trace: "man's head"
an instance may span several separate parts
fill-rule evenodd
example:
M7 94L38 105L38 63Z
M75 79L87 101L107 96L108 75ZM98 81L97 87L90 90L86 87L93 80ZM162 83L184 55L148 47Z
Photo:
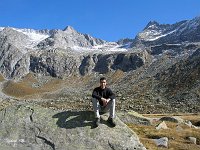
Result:
M103 89L105 89L107 83L106 82L106 78L105 77L101 77L100 80L100 87Z

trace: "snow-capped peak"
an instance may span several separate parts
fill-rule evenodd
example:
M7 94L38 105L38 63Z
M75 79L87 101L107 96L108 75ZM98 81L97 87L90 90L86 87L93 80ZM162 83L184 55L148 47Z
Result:
M69 26L67 26L63 31L66 33L72 34L73 33L78 33L73 27Z
M147 29L149 29L152 28L150 29L155 28L160 25L159 24L159 23L155 21L150 21L147 25L144 30Z
M71 26L67 26L64 30L64 31L68 30L69 31L74 31L74 28Z
M50 35L47 33L41 33L40 30L28 29L24 29L12 28L15 30L24 34L28 36L32 42L36 44L37 43L38 43L43 40L49 37Z
M5 27L0 27L0 31L2 31L9 28L20 33L22 33L22 34L27 36L26 40L26 44L23 46L26 48L31 48L35 47L38 43L47 38L50 36L50 30L39 30L29 29L23 28L19 29L21 28Z
M160 42L171 43L177 43L189 41L192 42L199 42L200 40L200 34L199 30L200 22L200 16L190 20L185 20L172 24L160 24L157 22L153 21L149 22L142 32L141 32L137 35L135 40L138 41L135 43L146 43L147 45L152 44L160 44Z
M5 27L0 27L0 31L2 31L4 28Z

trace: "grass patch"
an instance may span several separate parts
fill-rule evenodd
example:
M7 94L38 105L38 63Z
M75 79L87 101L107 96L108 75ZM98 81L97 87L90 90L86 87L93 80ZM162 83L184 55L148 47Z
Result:
M0 82L3 82L5 80L3 76L0 74Z
M199 150L200 148L200 142L199 144L200 136L200 129L191 128L188 126L184 124L177 123L165 121L165 122L169 129L165 129L157 130L155 128L158 123L160 123L161 122L157 122L150 126L141 125L131 124L127 124L139 137L141 142L142 142L147 149L152 150L158 150L167 149L165 148L157 147L153 140L151 139L155 139L163 137L168 137L169 141L168 144L168 149L173 150ZM187 115L185 116L181 116L182 119L186 119L191 121L199 120L200 115ZM196 137L197 139L197 145L190 143L190 142L187 138L191 136L192 137ZM158 114L150 117L157 117L164 116ZM148 117L150 116L149 114Z
M22 98L26 96L32 96L39 95L46 92L51 92L57 90L62 84L61 85L62 81L61 79L48 78L50 79L46 82L42 84L38 82L38 81L33 75L29 74L20 81L16 82L11 80L6 82L2 90L5 94L15 97L20 98ZM32 85L39 85L38 87Z
M46 93L46 95L53 94L55 91L59 96L59 90L61 90L64 88L71 88L73 89L74 87L78 89L77 87L82 87L86 84L90 83L92 79L90 76L79 77L75 76L71 76L70 78L62 79L54 78L50 77L46 77L38 78L33 74L29 73L29 74L22 78L20 81L16 82L11 80L6 82L2 90L6 95L12 96L18 98L28 98L26 99L32 98L36 98L43 97Z
M38 92L38 90L36 89L34 89L28 86L22 82L16 83L18 82L8 81L5 85L2 91L6 94L11 96L18 97L22 97L24 96L33 94Z

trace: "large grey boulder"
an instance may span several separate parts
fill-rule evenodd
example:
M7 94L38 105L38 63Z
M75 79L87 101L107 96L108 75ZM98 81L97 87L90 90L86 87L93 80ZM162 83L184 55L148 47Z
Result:
M27 105L19 105L8 107L4 109L0 112L0 149L19 150L84 150L88 149L103 150L105 149L110 150L144 150L146 149L140 142L136 134L127 127L120 119L116 118L117 125L115 128L111 128L106 122L107 117L103 115L103 120L98 128L93 128L93 112L89 111L62 111L54 110L36 105Z
M131 124L129 123L136 124L147 125L151 125L151 118L149 118L145 117L138 113L134 111L130 111L128 112L120 112L119 111L118 116L120 119L121 120L125 123L127 124L127 123Z

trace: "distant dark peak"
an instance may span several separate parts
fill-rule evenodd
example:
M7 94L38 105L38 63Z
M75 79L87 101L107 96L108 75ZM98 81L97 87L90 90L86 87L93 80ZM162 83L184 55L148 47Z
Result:
M15 30L11 27L6 27L2 30Z
M68 26L62 31L75 31L73 27L69 26Z
M148 23L153 25L154 24L159 25L159 23L158 22L154 20L155 21L151 21Z
M146 29L150 27L160 26L159 25L159 23L155 21L150 21L145 28Z
M116 42L119 44L126 44L134 41L134 39L126 38L122 39L121 39Z
M196 17L195 18L195 19L199 19L200 21L200 15Z
M11 27L5 27L2 31L2 32L9 33L17 33L19 31L17 31Z
M196 20L194 21L200 22L200 16L195 17L193 20Z

